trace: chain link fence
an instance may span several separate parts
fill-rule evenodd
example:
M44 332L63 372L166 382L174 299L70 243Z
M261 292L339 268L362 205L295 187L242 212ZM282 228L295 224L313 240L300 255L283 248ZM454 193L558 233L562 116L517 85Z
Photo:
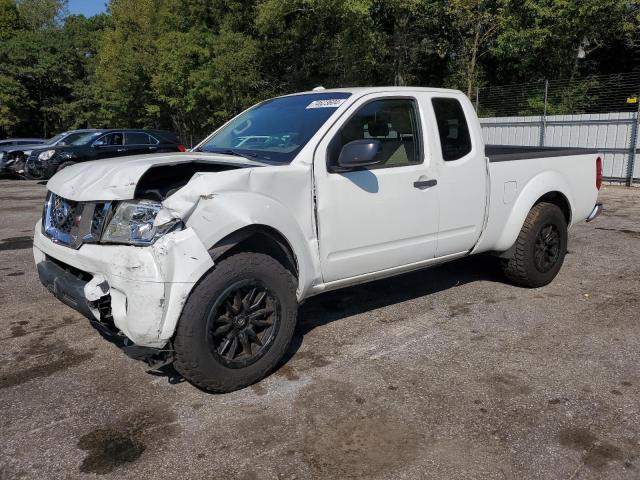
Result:
M598 148L604 155L604 172L608 181L628 184L640 183L639 140L640 86L640 71L622 74L593 76L578 80L555 80L513 85L483 87L477 90L474 101L483 129L486 142L502 144Z

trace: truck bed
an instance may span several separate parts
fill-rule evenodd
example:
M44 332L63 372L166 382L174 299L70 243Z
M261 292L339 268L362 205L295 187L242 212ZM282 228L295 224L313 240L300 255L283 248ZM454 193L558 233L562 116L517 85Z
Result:
M550 147L528 146L494 145L485 145L485 154L489 159L490 162L498 162L522 160L553 157L562 157L576 155L594 154L599 152L595 149L564 147Z
M490 160L489 167L490 188L487 221L482 237L475 251L505 251L511 247L531 206L544 194L554 190L563 195L571 206L569 225L586 220L597 200L597 190L595 184L597 150L571 148L526 147L499 145L487 145L485 151Z

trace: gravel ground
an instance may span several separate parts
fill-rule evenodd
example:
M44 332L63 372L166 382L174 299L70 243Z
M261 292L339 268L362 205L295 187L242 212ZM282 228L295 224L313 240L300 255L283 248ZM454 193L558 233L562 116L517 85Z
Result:
M245 390L225 395L209 395L172 375L153 375L101 338L81 316L54 299L38 282L30 249L33 227L40 214L46 187L34 182L0 180L0 400L4 413L0 420L0 478L186 478L211 479L332 478L535 479L640 478L640 309L640 190L606 186L601 193L606 212L596 222L577 226L571 233L568 257L557 279L545 288L530 290L504 284L491 258L470 258L432 269L316 297L301 307L301 319L289 361L270 377Z

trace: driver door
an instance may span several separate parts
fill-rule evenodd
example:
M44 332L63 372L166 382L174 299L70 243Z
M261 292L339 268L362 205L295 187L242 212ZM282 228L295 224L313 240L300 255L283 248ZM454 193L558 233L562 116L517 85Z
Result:
M124 136L122 132L114 132L102 136L95 140L93 144L94 159L98 159L109 158L124 155L126 154L126 150L123 144L123 138Z
M368 96L355 103L348 118L337 122L321 142L314 158L320 259L325 283L426 262L433 259L436 253L439 209L434 171L425 153L424 120L417 95L408 95L372 98ZM346 171L336 171L334 167L342 147L350 141L374 138L381 143L380 164Z

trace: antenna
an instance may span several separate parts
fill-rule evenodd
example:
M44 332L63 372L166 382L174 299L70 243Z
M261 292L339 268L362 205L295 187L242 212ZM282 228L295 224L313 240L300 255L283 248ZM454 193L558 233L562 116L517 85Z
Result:
M320 85L321 86L316 86L316 87L311 90L313 91L321 91L325 90L325 87L324 87Z

